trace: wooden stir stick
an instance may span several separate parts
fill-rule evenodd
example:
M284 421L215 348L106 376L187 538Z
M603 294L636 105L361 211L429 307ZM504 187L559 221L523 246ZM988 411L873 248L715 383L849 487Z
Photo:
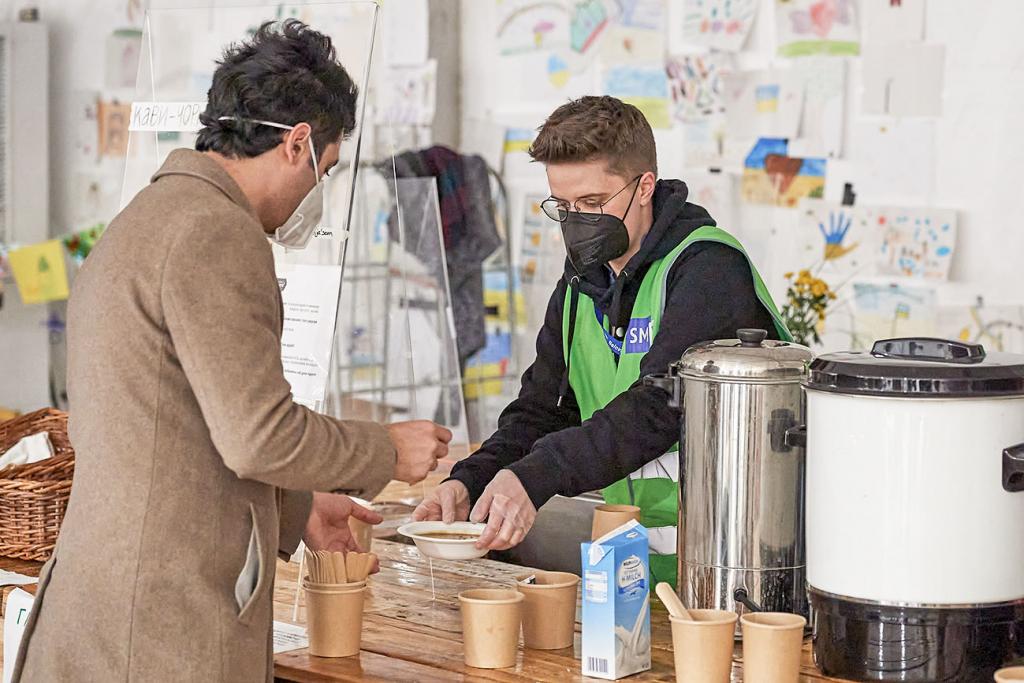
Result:
M684 606L675 591L670 584L663 582L657 584L656 589L656 593L672 616L687 619L693 621L693 617Z

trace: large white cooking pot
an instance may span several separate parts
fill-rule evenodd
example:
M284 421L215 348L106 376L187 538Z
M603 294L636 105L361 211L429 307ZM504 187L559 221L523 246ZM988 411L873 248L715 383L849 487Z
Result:
M806 545L808 585L821 592L891 605L964 606L1024 599L1024 355L986 354L980 346L924 338L880 341L870 353L827 354L814 360L807 385Z

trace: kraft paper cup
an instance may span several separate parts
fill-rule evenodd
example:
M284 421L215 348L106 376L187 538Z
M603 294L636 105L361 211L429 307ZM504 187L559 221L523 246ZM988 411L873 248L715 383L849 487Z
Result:
M709 609L690 609L691 620L670 615L676 679L677 683L728 683L731 676L735 626L738 616L735 612Z
M997 683L1009 683L1021 681L1024 681L1024 666L1015 666L1013 667L1004 668L995 672L994 679Z
M796 614L772 612L747 613L741 617L743 644L743 674L745 683L796 683L799 679L799 673L802 654L803 636L806 619Z
M322 585L304 581L303 585L306 596L306 617L308 632L310 654L319 657L346 657L358 654L360 650L363 609L366 588L365 583Z
M366 586L368 582L364 581L345 583L320 583L312 581L308 576L303 581L303 589L310 588L324 590L331 590L343 592L346 591L357 590Z
M492 669L515 666L521 619L521 605L525 597L513 589L472 589L459 594L463 628L464 659L469 667Z
M640 508L632 505L617 505L603 504L597 506L594 511L592 527L592 540L596 540L607 533L631 520L640 521Z
M516 588L524 597L522 605L522 631L525 648L551 650L573 647L575 629L579 576L566 572L538 571L516 577ZM535 583L524 583L530 577L535 577Z

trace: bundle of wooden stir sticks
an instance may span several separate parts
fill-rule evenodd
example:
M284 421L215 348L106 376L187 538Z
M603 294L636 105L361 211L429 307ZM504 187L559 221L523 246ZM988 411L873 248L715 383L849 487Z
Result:
M365 581L371 570L377 556L373 553L347 552L313 551L305 549L305 561L309 578L312 583L323 584L333 584L352 583Z

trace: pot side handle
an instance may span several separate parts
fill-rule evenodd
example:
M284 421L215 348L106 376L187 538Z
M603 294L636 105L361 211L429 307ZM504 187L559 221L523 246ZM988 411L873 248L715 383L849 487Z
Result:
M1002 463L1002 487L1008 492L1020 492L1024 491L1024 442L1007 448L1003 450Z
M986 352L982 345L944 339L922 337L918 338L897 338L875 341L870 354L880 358L956 363L977 363L985 360Z
M674 373L674 368L670 368L669 373L647 375L643 377L643 385L656 387L663 390L669 394L669 406L674 409L681 410L682 405L681 378Z

